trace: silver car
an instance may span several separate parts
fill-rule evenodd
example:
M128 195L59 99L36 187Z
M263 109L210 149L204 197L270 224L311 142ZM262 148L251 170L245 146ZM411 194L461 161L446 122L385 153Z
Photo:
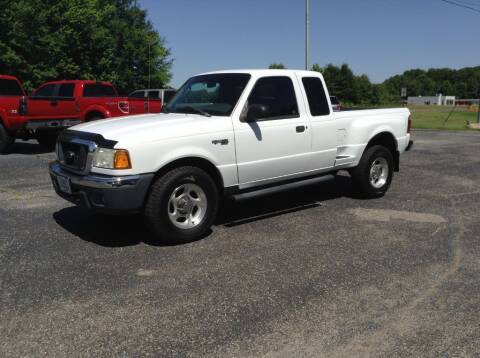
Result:
M176 89L144 89L140 90L137 90L130 93L128 97L137 98L143 98L160 99L162 103L163 104L167 104L176 93Z
M337 97L335 96L330 96L331 103L333 111L340 111L342 110L342 106Z

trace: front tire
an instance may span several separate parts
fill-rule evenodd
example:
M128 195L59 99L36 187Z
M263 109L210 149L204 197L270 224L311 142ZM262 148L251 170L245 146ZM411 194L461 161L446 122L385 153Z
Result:
M4 127L2 123L0 121L0 154L2 154L7 153L11 146L14 141L14 139L8 132Z
M367 149L364 153L357 167L350 171L353 183L354 189L362 198L374 198L383 196L390 186L393 176L394 163L392 153L385 147L378 144Z
M218 189L211 177L203 170L197 167L187 166L174 169L157 179L152 186L151 191L147 199L144 214L152 233L164 242L177 244L189 242L202 237L209 231L217 216L219 201Z

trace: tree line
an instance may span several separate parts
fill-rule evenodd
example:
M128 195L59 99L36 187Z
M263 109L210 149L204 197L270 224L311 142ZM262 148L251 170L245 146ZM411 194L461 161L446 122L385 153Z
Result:
M121 93L148 86L150 77L150 88L159 88L169 83L172 59L164 40L148 21L146 11L138 7L135 0L0 0L0 65L0 73L17 76L24 84L28 92L46 81L68 79L89 79L113 82Z
M405 87L409 96L430 96L438 94L453 95L459 98L480 98L480 66L464 68L457 70L448 68L423 70L417 69L406 71L402 74L391 77L379 84L372 83L367 75L355 75L346 63L339 66L329 64L323 67L315 63L311 69L323 74L331 95L336 95L345 105L360 105L371 106L401 102L401 88ZM282 63L273 63L268 68L286 68Z

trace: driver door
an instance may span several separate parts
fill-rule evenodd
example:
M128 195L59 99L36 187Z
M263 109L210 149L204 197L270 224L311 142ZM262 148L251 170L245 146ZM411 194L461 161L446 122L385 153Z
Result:
M249 96L239 121L235 121L235 133L238 174L240 187L246 187L260 185L285 179L306 172L308 165L308 155L311 150L311 131L306 113L302 113L304 107L298 105L297 100L300 96L300 89L296 78L288 76L271 76L259 78L256 82ZM247 108L252 105L261 106L266 110L262 117L254 120L248 119Z

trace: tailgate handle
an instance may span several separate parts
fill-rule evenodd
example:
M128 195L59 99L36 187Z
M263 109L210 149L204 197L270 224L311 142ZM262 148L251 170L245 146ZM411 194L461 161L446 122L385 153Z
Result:
M296 126L296 131L297 133L301 133L305 131L306 127L302 125L303 126Z

